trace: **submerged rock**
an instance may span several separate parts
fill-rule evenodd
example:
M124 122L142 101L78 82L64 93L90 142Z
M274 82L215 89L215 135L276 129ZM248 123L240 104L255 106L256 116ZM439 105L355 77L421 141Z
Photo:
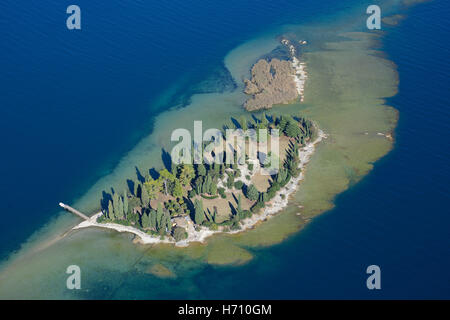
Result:
M163 265L161 264L155 264L147 270L147 273L149 273L161 278L174 278L176 277L174 273L169 269Z

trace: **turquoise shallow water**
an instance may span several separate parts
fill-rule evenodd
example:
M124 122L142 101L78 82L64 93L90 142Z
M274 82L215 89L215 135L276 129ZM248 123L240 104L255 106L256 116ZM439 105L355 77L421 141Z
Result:
M312 1L281 1L276 4L258 0L246 1L215 1L214 5L205 1L171 1L169 5L156 1L136 1L125 4L120 1L111 1L106 5L84 0L77 2L82 10L82 30L78 32L67 31L65 24L65 6L58 1L49 0L41 5L4 1L0 4L1 48L0 127L4 152L0 160L2 182L0 191L7 199L0 204L2 219L0 226L0 257L4 258L12 251L18 249L27 238L58 214L57 202L62 201L73 203L81 198L95 182L111 173L123 157L143 138L153 131L155 115L171 107L186 104L193 93L220 91L234 86L223 66L223 59L230 50L259 33L285 23L296 23L300 20L312 20L316 16L349 6L338 1L329 1L329 5L319 5ZM8 223L15 223L15 228L9 228Z
M400 93L388 102L400 111L399 125L396 131L395 149L386 157L376 164L375 168L364 180L337 198L336 208L317 218L306 229L279 245L267 248L251 250L255 257L249 264L239 267L214 267L174 255L175 271L182 270L182 275L174 279L159 279L144 273L146 265L140 263L141 249L136 250L127 236L93 230L83 233L81 238L75 235L69 241L79 241L80 248L93 241L101 253L86 273L88 289L66 296L73 298L328 298L392 298L436 298L449 297L449 278L445 271L450 266L449 253L448 217L444 205L448 199L448 148L445 147L448 129L448 97L445 89L448 85L447 45L443 42L449 31L443 13L448 11L448 5L436 1L411 10L407 19L399 27L388 29L383 48L389 58L396 62L400 76ZM383 269L383 290L375 293L365 288L365 266L378 263ZM133 129L106 130L103 137L106 142L101 148L116 150L120 154L120 146L110 133L123 130L139 132L138 121L122 121ZM202 79L202 73L189 72L177 82L172 92L184 92L187 98L194 89L185 85L196 79ZM286 2L302 11L306 19L308 10L318 15L332 12L331 8L309 2L294 5ZM97 180L91 177L85 181L79 173L69 170L71 176L80 176L78 197ZM11 232L20 244L33 227L28 225L21 231L10 230L2 233L6 239ZM78 193L65 188L44 201L57 202L64 195L76 198ZM91 167L97 177L109 172L117 162L110 163L109 169L105 169L104 162L97 160L97 167ZM222 48L206 70L222 70L219 63L227 51ZM108 105L100 113L115 128L121 128L108 112L114 108ZM37 216L35 226L40 225L52 214L40 215L38 210L23 210ZM170 95L165 95L156 106L174 105ZM137 140L142 134L136 133L123 140L124 145ZM228 88L231 82L228 76L222 76L220 88ZM4 254L17 246L12 241L5 242ZM80 158L70 154L74 168L80 167ZM149 112L143 102L142 113L133 113L133 118L140 114L143 119ZM283 22L299 22L292 17L285 16ZM100 153L98 141L92 144L93 150ZM65 275L55 270L54 277L63 279ZM61 142L50 140L49 146L60 146ZM61 179L61 171L56 170L55 180ZM248 19L248 12L242 11L242 20ZM54 188L51 180L40 178ZM19 221L26 220L26 214L22 214ZM107 159L115 158L111 155L101 155ZM211 43L204 43L205 48L212 47ZM90 207L88 196L84 206ZM135 79L136 83L142 84L143 79ZM116 63L125 69L126 63ZM73 137L73 141L80 140L78 135ZM11 199L10 206L18 202ZM265 9L257 14L264 16ZM214 94L209 97L214 104ZM166 62L166 69L173 64ZM177 65L173 74L182 66ZM168 76L167 84L174 77ZM244 33L235 32L242 38ZM69 217L67 224L74 223ZM240 41L236 34L236 44Z

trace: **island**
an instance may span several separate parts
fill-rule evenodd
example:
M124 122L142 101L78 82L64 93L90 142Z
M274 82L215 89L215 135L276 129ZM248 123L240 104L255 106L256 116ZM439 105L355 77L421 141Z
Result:
M135 234L137 243L175 243L180 247L196 241L200 242L215 233L235 233L251 228L257 223L266 219L278 212L287 205L289 196L296 188L303 175L302 170L313 153L315 146L325 135L314 122L301 116L297 117L286 115L276 117L265 114L261 118L253 117L251 122L243 116L235 126L236 130L265 129L269 132L276 130L279 137L279 168L275 174L269 175L261 174L261 169L268 163L252 162L246 157L245 161L228 164L174 164L155 173L137 177L128 181L129 188L121 194L114 191L110 193L104 192L101 201L101 211L78 225L74 229L89 227L102 227ZM263 139L258 139L258 143L269 143Z
M257 61L251 69L251 79L244 79L245 86L244 93L250 96L244 103L244 108L248 111L253 111L261 109L269 109L275 104L287 104L293 102L299 97L301 102L304 100L303 94L305 81L307 76L304 62L300 62L296 56L297 48L287 39L282 39L281 42L288 50L289 60L281 60L277 58L262 58ZM297 46L305 45L306 41L303 40L298 42Z

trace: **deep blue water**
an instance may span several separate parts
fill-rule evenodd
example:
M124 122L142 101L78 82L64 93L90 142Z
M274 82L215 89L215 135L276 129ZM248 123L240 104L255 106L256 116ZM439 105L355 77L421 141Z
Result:
M123 155L152 130L152 120L158 112L173 105L172 101L162 104L157 103L160 94L176 82L178 86L172 94L176 97L186 92L188 84L198 82L217 69L229 51L255 34L277 24L310 20L321 13L332 13L335 8L344 9L347 5L334 0L327 5L316 4L313 0L296 1L282 0L275 3L260 0L240 1L235 0L219 1L118 1L98 2L79 0L75 3L81 8L82 31L69 31L66 27L66 8L75 2L53 0L24 2L7 0L0 2L0 131L2 138L2 151L0 159L0 192L3 196L0 202L0 258L5 257L58 212L57 202L62 201L71 203L82 195L93 183L113 169ZM6 227L13 222L14 228Z
M389 28L384 47L389 58L397 63L400 76L400 93L388 102L400 111L394 150L375 164L375 168L363 181L336 198L336 209L319 216L304 230L280 245L264 250L257 260L244 267L234 271L210 272L206 280L198 279L206 296L229 298L343 298L403 298L424 299L450 298L450 234L449 185L450 177L448 141L449 137L450 71L449 17L450 4L442 1L436 1L411 10L408 17L399 27ZM381 267L381 290L367 290L365 268L373 263Z
M203 78L220 63L227 52L243 41L274 24L298 23L351 6L352 1L287 1L203 1L111 1L99 4L83 0L75 1L82 9L82 31L68 31L65 26L65 9L72 1L47 0L38 2L2 1L0 5L0 129L3 140L0 161L0 195L0 258L16 248L57 212L56 204L63 199L70 202L80 196L100 177L111 171L121 156L151 130L152 117L166 106L155 104L157 97L183 74L189 84ZM449 89L449 26L447 21L450 5L440 0L411 9L408 19L396 28L389 28L384 47L389 58L397 63L400 76L400 93L388 101L400 111L394 150L375 165L375 169L360 183L337 198L335 209L320 216L303 231L282 244L267 249L252 262L241 268L210 268L204 271L209 276L195 280L208 298L450 298L450 215L446 206L449 199L448 135L450 94ZM380 265L382 272L382 291L368 291L365 286L365 268L371 264ZM185 92L188 88L181 86L178 92ZM14 223L14 228L5 227L7 223Z

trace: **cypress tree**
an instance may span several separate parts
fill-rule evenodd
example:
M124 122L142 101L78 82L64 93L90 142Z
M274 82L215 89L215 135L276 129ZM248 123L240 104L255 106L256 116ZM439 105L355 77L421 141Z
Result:
M170 214L169 214L166 212L164 216L165 218L165 222L166 222L165 224L168 232L171 233L172 228L171 217L170 219Z
M142 188L141 191L141 200L144 207L148 207L150 204L150 199L147 191L146 188Z
M234 176L228 173L227 183L225 184L227 184L227 188L230 189L232 189L234 185Z
M203 202L196 199L194 204L195 210L195 214L194 219L196 224L200 225L204 222L205 218L205 216L203 210Z
M124 209L123 202L122 198L119 198L118 201L118 208L117 212L118 216L119 219L123 219L124 217Z
M245 131L247 130L247 121L245 117L243 116L241 116L240 119L240 126L244 132Z
M108 216L110 219L114 219L114 214L112 201L110 200L109 199L108 206Z
M195 190L197 194L201 194L203 182L203 178L201 177L197 177L195 180L194 184L195 186Z
M117 193L114 193L113 196L113 210L115 219L120 219L121 215L119 211L119 198Z
M206 176L205 183L203 185L202 192L205 193L210 193L211 185L211 177L209 174Z
M142 220L142 227L145 228L151 227L150 226L150 217L144 212L142 215L141 222Z
M237 204L237 210L238 214L242 212L242 199L241 194L239 194Z
M157 230L160 230L163 226L163 220L164 212L161 203L158 203L158 206L156 214L156 224Z
M151 210L149 214L149 227L155 230L157 229L157 214L155 210Z
M207 191L207 179L205 179L204 183L202 185L201 189L201 193L206 193Z
M127 191L125 190L124 194L123 209L125 218L127 216L129 212L127 211L129 210L128 197Z
M247 198L253 201L258 199L259 193L255 186L252 184L248 186L246 194Z
M214 163L213 166L213 171L215 175L219 174L220 170L220 165L216 163Z
M280 169L277 175L276 180L277 183L281 184L286 180L287 176L287 170L283 169Z
M141 196L142 185L138 181L134 181L134 193L135 197L136 197L140 198Z
M206 174L206 169L204 165L203 164L199 164L197 167L197 172L198 176L205 176Z
M261 122L263 127L263 128L267 128L268 126L268 122L267 117L265 112L264 111Z
M217 185L216 183L212 183L211 186L210 190L210 194L215 195L217 194Z

